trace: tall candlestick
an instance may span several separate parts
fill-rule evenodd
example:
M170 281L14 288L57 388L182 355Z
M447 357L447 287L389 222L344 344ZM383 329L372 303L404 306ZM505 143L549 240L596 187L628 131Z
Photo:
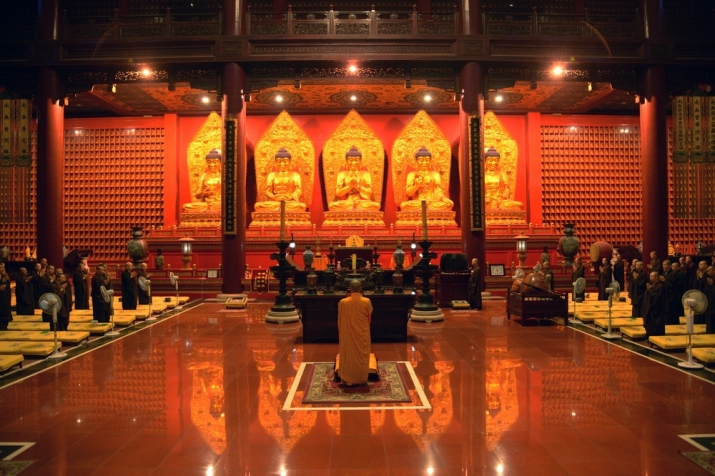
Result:
M356 271L357 262L357 258L356 254L352 254L352 270L355 271Z
M423 241L427 241L428 239L427 226L427 202L423 200L421 203L422 217L422 229Z
M285 241L285 202L286 201L282 200L280 206L280 241L283 242Z

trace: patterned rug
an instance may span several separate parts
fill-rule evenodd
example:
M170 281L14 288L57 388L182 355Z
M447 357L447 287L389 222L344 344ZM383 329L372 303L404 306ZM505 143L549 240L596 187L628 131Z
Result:
M309 370L309 376L302 403L350 403L354 402L365 403L412 402L400 369L396 362L379 362L378 369L380 381L370 382L366 385L357 387L345 387L333 381L334 374L333 363L314 363Z
M33 463L33 461L0 461L0 476L13 476L18 475L22 471Z
M715 474L715 452L683 452L681 454L692 461L699 466L707 471L711 474Z

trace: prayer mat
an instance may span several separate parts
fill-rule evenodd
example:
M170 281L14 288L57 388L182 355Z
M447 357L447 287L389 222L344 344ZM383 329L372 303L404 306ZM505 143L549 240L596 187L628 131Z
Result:
M366 385L354 387L346 387L334 382L334 363L319 362L312 364L302 403L373 403L412 402L402 374L396 362L379 362L378 366L379 382L370 382Z
M0 461L0 476L14 476L19 474L25 469L33 463L33 461Z
M682 452L681 454L711 474L715 474L715 452Z

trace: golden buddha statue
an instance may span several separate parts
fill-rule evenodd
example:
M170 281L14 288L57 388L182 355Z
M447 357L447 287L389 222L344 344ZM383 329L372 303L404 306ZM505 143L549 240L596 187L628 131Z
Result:
M509 187L510 180L501 170L499 164L501 155L491 146L485 154L485 172L484 183L485 205L485 209L518 210L523 210L523 203L512 199L513 195L513 190Z
M445 196L442 187L440 173L431 169L432 154L426 147L422 147L415 153L415 157L417 164L417 170L410 171L407 176L405 191L410 200L400 202L400 210L421 210L421 201L427 201L427 210L451 210L454 204L454 202Z
M255 210L258 212L273 211L280 211L280 202L285 200L286 210L295 211L306 211L306 204L300 201L302 193L302 183L300 174L291 168L291 163L292 155L286 148L281 147L275 155L275 169L270 172L266 178L265 193L269 200L255 203Z
M222 192L221 179L221 152L216 149L212 149L206 156L206 164L204 172L201 176L197 187L193 193L194 201L183 205L183 211L196 213L203 212L221 212L221 196Z
M362 154L357 147L353 146L346 152L346 164L341 169L337 177L334 201L329 204L329 209L338 211L353 210L372 210L376 211L380 209L380 203L374 201L373 196L372 182L370 174L362 164Z

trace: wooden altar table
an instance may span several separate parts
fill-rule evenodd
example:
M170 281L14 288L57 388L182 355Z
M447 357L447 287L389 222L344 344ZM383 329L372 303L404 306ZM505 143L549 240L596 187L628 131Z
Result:
M363 295L371 300L373 307L373 311L371 323L371 342L407 342L407 326L410 310L414 304L416 296L410 293L400 294L387 293L383 294L375 294L367 292ZM338 342L338 327L337 322L338 302L345 297L347 293L338 293L330 295L319 294L313 295L306 294L301 292L293 296L294 303L300 312L303 328L303 339L304 343L325 342Z

